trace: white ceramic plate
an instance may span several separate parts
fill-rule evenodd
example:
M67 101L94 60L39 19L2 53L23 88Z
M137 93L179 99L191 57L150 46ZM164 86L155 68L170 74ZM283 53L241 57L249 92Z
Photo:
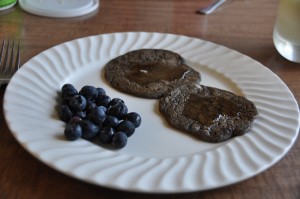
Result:
M210 42L184 36L156 33L141 33L120 33L92 36L71 41L54 47L41 53L24 64L12 79L7 87L4 99L4 110L7 123L11 131L20 144L36 158L59 171L73 177L101 186L124 190L141 192L162 193L190 192L215 188L239 182L255 175L269 168L282 158L289 150L295 141L299 130L299 114L297 102L288 88L277 76L264 66L248 57L237 52ZM259 114L253 125L253 130L247 134L219 144L211 144L196 140L169 126L159 112L157 100L142 99L119 92L108 85L103 77L103 66L111 59L132 50L142 48L158 48L171 50L181 54L191 66L200 71L203 79L202 84L225 89L245 96L254 102L257 107ZM118 97L124 99L130 111L134 111L141 114L143 121L141 125L130 139L126 147L121 150L115 151L108 150L82 139L74 142L66 141L63 135L64 123L59 120L55 109L57 93L64 83L72 83L79 89L85 85L91 85L103 87L111 97Z

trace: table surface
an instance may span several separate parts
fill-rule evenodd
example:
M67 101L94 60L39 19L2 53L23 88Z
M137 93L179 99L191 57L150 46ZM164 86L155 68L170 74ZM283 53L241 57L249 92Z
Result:
M118 32L137 31L156 32L180 34L211 41L238 51L258 61L270 69L285 82L299 103L300 97L300 64L289 62L279 55L273 45L272 36L273 27L276 17L278 0L227 0L225 4L215 12L209 15L200 15L195 12L202 0L153 0L149 1L131 0L101 0L101 6L97 11L87 16L64 19L47 18L33 15L25 12L18 5L8 10L0 12L0 36L21 39L21 60L22 64L41 52L58 44L82 37L98 34ZM25 150L21 146L14 138L5 122L2 105L1 107L0 122L0 198L93 198L224 198L300 198L300 144L298 140L284 158L268 170L256 176L242 182L229 186L207 191L179 194L156 195L135 193L120 191L97 186L69 177L53 169L36 159ZM5 90L5 85L0 90L0 99L2 104Z

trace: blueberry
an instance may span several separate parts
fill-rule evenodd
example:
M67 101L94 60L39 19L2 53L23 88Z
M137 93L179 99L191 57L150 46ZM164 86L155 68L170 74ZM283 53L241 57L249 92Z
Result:
M87 101L88 100L95 100L98 95L98 92L96 88L95 87L86 85L87 86L82 87L80 91L79 90L79 94L85 97Z
M122 99L118 98L113 98L110 103L109 105L112 106L118 103L123 103L124 105L124 101Z
M74 116L77 116L81 118L81 119L85 119L87 116L86 112L84 111L78 111L74 113Z
M71 111L67 105L61 105L60 108L59 115L61 120L65 122L69 122L69 121L73 115Z
M90 113L93 108L97 107L96 103L92 101L87 101L86 107L85 110L87 113Z
M72 89L76 90L75 87L71 84L67 83L63 85L61 89L62 92L67 89Z
M128 110L127 106L123 103L118 103L114 105L109 108L108 113L109 115L117 117L119 119L121 119L127 114Z
M97 97L96 100L96 104L99 106L109 107L109 102L110 104L111 98L109 96L105 95L101 95Z
M71 97L64 97L66 98L62 98L61 105L69 105L69 102Z
M99 128L96 124L89 120L83 120L79 123L82 129L82 137L86 139L91 139L95 137L99 132Z
M116 127L119 123L119 122L118 118L117 118L113 116L108 115L103 122L103 123L102 125L106 127L107 126L112 127Z
M139 127L141 123L141 117L138 113L134 112L130 112L132 113L128 113L125 117L124 119L129 121L133 123L135 126L135 128Z
M100 132L99 137L100 142L104 144L110 144L112 141L114 133L115 133L113 128L106 126L108 127L104 127Z
M78 94L77 90L76 92L75 92L71 90L67 90L65 91L60 95L62 95L62 99L66 99L67 98L72 97Z
M74 96L78 94L78 92L72 84L64 84L61 90L61 94L63 99L65 98Z
M128 139L125 133L121 131L118 131L120 132L116 132L113 136L112 141L112 146L116 149L120 149L124 147L124 145L125 147L127 143L127 139Z
M64 132L64 134L67 140L73 141L81 137L82 135L82 129L80 125L75 123L70 123L66 125Z
M78 116L73 116L69 121L70 124L74 124L75 123L79 124L79 122L83 119Z
M87 103L85 98L83 96L79 95L76 95L74 96L70 99L69 106L71 110L76 112L77 111L81 111L85 109Z
M89 117L90 117L92 121L99 125L101 125L104 120L106 117L106 108L102 106L98 106L94 108L93 108L90 113Z
M98 95L99 96L106 95L106 93L104 89L99 87L97 88L96 88Z
M116 128L117 131L121 131L125 133L126 133L127 137L130 137L135 131L135 126L132 122L125 120L121 122L120 122Z

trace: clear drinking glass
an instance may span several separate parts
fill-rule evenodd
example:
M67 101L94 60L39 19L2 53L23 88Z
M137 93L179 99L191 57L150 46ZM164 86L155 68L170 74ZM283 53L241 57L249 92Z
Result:
M291 61L295 62L300 63L300 0L280 0L279 5L278 13L274 28L273 35L274 44L277 50L282 56Z

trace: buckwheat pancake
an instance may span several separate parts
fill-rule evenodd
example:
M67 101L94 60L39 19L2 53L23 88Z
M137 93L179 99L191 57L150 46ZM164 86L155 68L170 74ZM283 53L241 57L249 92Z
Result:
M236 136L242 135L251 129L253 121L258 113L254 104L254 103L242 96L235 95L235 94L221 89L205 86L193 83L194 84L186 84L176 88L160 99L159 104L160 111L171 125L201 140L215 143L224 141Z
M108 62L105 67L105 77L110 84L115 88L123 92L131 94L139 97L156 99L161 97L177 86L188 83L197 83L201 81L201 74L189 66L185 64L185 59L176 53L171 51L160 49L141 49L139 50L131 51Z

